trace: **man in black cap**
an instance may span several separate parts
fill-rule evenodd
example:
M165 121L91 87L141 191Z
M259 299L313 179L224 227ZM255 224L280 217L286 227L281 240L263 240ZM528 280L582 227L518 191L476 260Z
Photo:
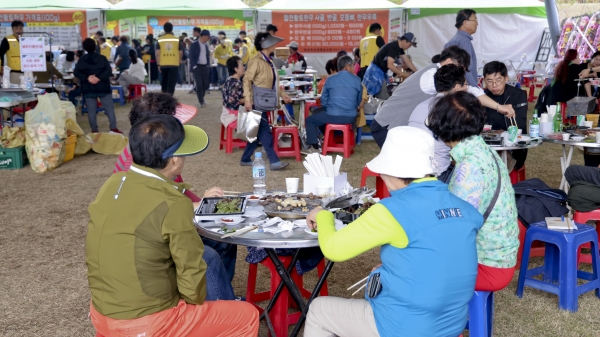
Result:
M367 88L369 94L377 97L383 99L389 98L386 85L387 72L390 70L395 74L400 76L403 75L402 69L393 63L398 56L410 71L417 72L416 68L405 53L412 46L417 47L417 43L416 38L413 33L407 32L396 41L393 41L383 46L376 54L368 68L364 77L363 82Z
M199 35L199 38L192 43L190 47L190 60L195 83L196 83L196 92L199 102L201 108L205 107L206 103L204 99L205 94L209 89L209 80L211 63L210 60L210 49L207 42L210 40L210 32L207 30L202 30ZM195 30L193 34L197 34Z

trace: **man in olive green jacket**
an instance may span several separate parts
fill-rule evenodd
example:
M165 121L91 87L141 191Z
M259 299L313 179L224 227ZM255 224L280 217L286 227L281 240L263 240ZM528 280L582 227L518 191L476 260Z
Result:
M91 318L97 331L104 336L121 336L120 331L129 335L160 336L164 335L183 336L193 335L220 336L258 336L258 314L256 309L246 302L230 301L206 301L206 263L202 258L204 247L193 223L194 214L191 200L183 194L186 186L173 182L173 178L181 173L186 156L199 153L208 147L208 137L202 129L194 126L183 126L176 118L166 115L154 115L145 118L134 125L130 132L130 146L134 163L128 172L116 173L108 179L89 208L90 218L86 243L88 279L92 297Z

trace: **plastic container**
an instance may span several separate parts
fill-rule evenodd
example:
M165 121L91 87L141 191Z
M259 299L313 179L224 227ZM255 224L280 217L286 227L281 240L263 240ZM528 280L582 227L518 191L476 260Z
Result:
M24 167L28 162L28 160L24 146L13 148L0 148L0 170L9 170L20 169Z
M74 157L75 150L77 141L77 135L75 134L72 134L68 135L65 141L65 156L63 162L67 162L73 159Z
M254 195L260 196L264 196L266 193L266 169L264 161L262 158L262 152L256 152L252 167L253 184L254 190Z

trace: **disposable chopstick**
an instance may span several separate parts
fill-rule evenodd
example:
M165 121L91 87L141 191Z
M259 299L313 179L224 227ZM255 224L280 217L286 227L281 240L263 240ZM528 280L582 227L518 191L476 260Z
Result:
M368 276L363 279L359 281L353 285L346 289L349 290L355 287L361 283L363 282L367 282L365 281L370 277Z
M245 228L236 231L236 232L226 234L222 236L221 237L221 238L225 238L229 237L236 236L240 235L258 228L260 226L253 226Z
M353 296L363 289L364 288L365 288L367 283L364 284L358 289L353 293L352 292L352 296Z

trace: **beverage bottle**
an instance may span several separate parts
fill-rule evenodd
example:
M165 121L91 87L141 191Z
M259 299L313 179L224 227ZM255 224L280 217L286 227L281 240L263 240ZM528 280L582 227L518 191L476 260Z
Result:
M266 171L265 164L262 158L262 152L255 152L255 158L252 165L253 184L254 190L254 195L260 196L264 196L266 193Z
M293 77L290 81L289 86L290 91L294 91L295 89L295 85Z
M317 97L318 93L317 92L317 85L316 76L313 76L312 89L314 97Z
M558 103L557 102L556 112L553 122L553 131L556 132L562 132L563 124L563 118L562 114L560 110L560 106L562 106Z
M538 117L537 110L534 110L533 118L530 124L529 133L530 137L539 137L540 135L540 123L538 119Z

